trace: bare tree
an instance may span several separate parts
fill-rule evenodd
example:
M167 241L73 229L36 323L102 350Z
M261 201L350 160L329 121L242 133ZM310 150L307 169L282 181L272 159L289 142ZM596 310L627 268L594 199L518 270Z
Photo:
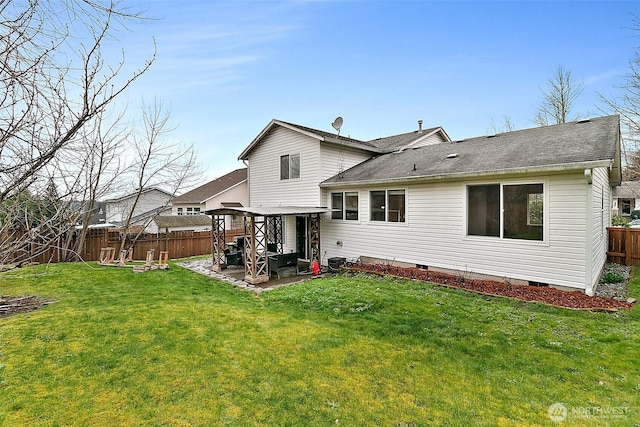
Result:
M582 81L576 82L572 79L571 71L566 71L560 65L554 75L548 79L546 89L541 89L543 100L537 111L534 121L540 126L546 126L552 124L566 123L573 104L583 91L584 85Z
M492 117L491 123L490 132L495 134L514 131L515 128L511 119L510 116L503 116L503 120L501 125L496 124L496 123Z
M640 180L640 151L639 147L640 139L640 49L636 48L632 58L628 62L627 72L623 79L623 83L617 87L621 90L621 95L616 99L608 99L601 95L600 98L607 106L620 116L621 126L625 136L622 140L622 151L624 167L623 172L623 180ZM633 30L640 32L640 18L634 16L634 23Z
M102 46L107 43L113 26L120 20L138 17L117 9L114 2L103 6L96 2L73 0L63 2L15 0L0 2L0 75L0 201L29 187L38 178L38 173L54 159L61 149L71 143L83 127L110 104L152 65L155 55L125 80L118 76L124 65L123 57L116 64L107 64L101 53Z
M140 130L131 136L133 161L128 167L128 173L136 187L134 201L126 208L120 251L125 250L128 236L132 227L132 223L140 198L144 191L152 187L160 188L174 196L181 190L199 179L202 173L197 163L193 145L186 146L180 142L171 140L170 135L174 129L169 127L170 113L164 109L161 102L156 101L150 106L146 106L143 101L142 124ZM147 220L131 240L130 245L133 245L146 226L156 215L160 214L163 207L159 207ZM164 207L169 206L169 199Z
M114 62L107 61L101 51L114 40L113 33L127 22L141 18L140 14L132 13L112 1L70 0L62 2L51 0L0 0L0 124L0 203L5 214L0 220L0 230L4 230L0 248L0 253L9 253L7 235L20 224L28 231L23 236L23 246L37 240L59 238L69 231L74 224L69 218L68 203L60 203L64 196L72 191L80 191L79 174L73 176L75 190L64 191L56 195L58 203L53 207L48 197L61 179L60 166L69 160L68 155L72 147L85 137L84 129L91 126L135 80L148 70L155 58L155 51L138 69L124 77L124 54Z
M75 222L80 223L80 229L74 246L77 253L82 253L91 220L95 214L97 202L106 195L116 190L116 185L122 185L121 174L124 169L121 159L126 148L126 143L131 130L121 124L123 118L122 114L112 121L104 120L104 115L100 114L90 127L86 127L82 130L81 137L73 149L68 152L69 163L73 169L62 171L61 176L78 176L80 180L79 190L76 194L78 216Z

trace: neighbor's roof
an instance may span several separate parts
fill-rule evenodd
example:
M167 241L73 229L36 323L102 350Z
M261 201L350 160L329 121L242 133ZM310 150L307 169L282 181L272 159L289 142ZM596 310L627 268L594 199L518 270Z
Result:
M154 220L159 228L191 227L192 226L212 226L212 221L210 217L206 215L162 215L156 217Z
M235 170L196 188L173 199L172 204L200 204L247 180L247 168L241 168Z
M613 195L614 198L640 198L640 181L623 181L621 185L614 188Z
M448 140L450 139L441 127L437 127L420 131L416 131L367 141L341 136L336 133L327 132L288 122L274 119L261 131L239 156L238 158L242 160L247 159L248 155L259 142L270 132L277 126L280 126L300 133L323 142L332 143L338 143L350 147L364 150L375 154L391 152L405 147L423 139L431 135L436 132L441 132L444 138Z
M105 200L105 203L115 203L126 199L129 198L135 197L137 194L137 190L134 191L128 194L118 197L110 199ZM147 187L149 188L144 188L141 193L141 194L145 194L151 192L159 192L164 194L170 197L174 196L170 193L157 187Z
M432 179L523 172L562 170L573 168L607 166L613 167L614 184L618 180L620 171L619 154L620 137L619 116L613 115L563 124L529 129L469 139L462 141L429 145L413 149L376 156L324 181L320 186L398 181L417 179Z

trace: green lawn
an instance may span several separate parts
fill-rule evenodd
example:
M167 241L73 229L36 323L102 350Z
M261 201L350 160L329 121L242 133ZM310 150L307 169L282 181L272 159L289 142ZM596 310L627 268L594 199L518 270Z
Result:
M128 269L69 264L51 266L46 275L36 276L26 268L24 278L0 278L0 295L37 295L59 301L33 312L0 319L0 425L123 425L186 426L190 425L269 426L394 426L637 425L640 419L640 309L615 313L595 313L565 310L500 298L488 298L415 281L364 276L318 279L263 293L257 296L172 265L171 270L134 274ZM553 403L562 403L568 412L563 423L552 422L547 411ZM640 277L630 285L633 297L640 293Z

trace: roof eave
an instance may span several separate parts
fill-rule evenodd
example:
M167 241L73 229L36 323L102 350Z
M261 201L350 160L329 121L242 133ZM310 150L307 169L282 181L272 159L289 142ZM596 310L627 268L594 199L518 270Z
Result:
M366 146L362 144L355 143L344 140L338 139L336 138L324 137L322 141L325 142L345 146L352 148L358 149L378 154L382 154L386 152L378 148L373 146Z
M459 173L453 173L434 175L426 175L410 177L348 181L337 181L319 183L321 188L329 188L350 185L368 185L395 184L403 182L417 182L466 179L471 178L480 178L492 176L500 176L512 174L536 174L550 172L560 172L572 170L581 170L599 167L605 167L609 168L612 163L611 159L574 163L505 169L497 170L490 170Z
M255 137L252 141L241 153L238 157L238 160L246 160L250 151L256 146L259 142L273 127L273 126L278 125L283 127L305 135L315 139L321 140L325 139L322 136L312 133L282 121L276 119L272 119L270 123Z

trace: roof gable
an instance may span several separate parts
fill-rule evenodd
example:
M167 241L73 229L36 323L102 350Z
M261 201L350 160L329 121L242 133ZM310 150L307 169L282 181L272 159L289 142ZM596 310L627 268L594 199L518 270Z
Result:
M423 130L422 129L407 133L389 136L372 140L368 142L375 146L382 152L386 153L406 149L415 146L421 146L423 141L427 140L435 136L439 137L441 142L451 142L451 140L442 127L436 127Z
M564 124L522 130L495 135L473 138L462 141L429 145L417 148L377 156L351 168L323 182L323 186L351 183L376 182L400 180L498 174L507 172L564 169L601 165L615 168L619 161L619 147L620 139L619 116L615 115Z
M247 168L240 168L226 174L177 197L173 199L172 204L199 204L247 180Z

